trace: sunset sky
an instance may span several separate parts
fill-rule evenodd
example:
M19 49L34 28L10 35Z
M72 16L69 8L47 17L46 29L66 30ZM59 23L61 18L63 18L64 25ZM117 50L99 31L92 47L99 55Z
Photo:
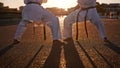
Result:
M45 7L54 7L65 8L65 9L75 6L77 4L77 0L48 0L48 2L42 5ZM4 3L4 6L9 6L11 8L19 8L19 6L24 6L23 0L0 0L0 2ZM102 3L108 3L106 4L113 3L120 3L120 0L97 0L97 2Z

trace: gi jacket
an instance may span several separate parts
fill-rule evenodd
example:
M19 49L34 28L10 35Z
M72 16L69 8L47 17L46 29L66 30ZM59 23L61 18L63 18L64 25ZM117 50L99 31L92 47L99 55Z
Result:
M30 2L34 2L42 4L40 3L46 3L48 1L46 0L24 0L24 3L27 4Z
M77 0L78 3L81 8L86 8L96 6L96 0Z

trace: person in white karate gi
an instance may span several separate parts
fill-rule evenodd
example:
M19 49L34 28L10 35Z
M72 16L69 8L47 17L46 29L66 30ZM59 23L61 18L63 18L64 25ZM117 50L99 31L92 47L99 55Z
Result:
M61 39L60 28L59 21L57 17L49 11L45 9L40 5L43 3L48 1L44 0L24 0L24 3L27 5L23 8L22 13L22 19L19 24L16 31L14 38L14 42L13 40L14 43L19 43L21 40L21 38L27 27L27 24L31 22L36 23L40 23L41 21L45 23L43 24L47 24L50 28L52 33L53 38L53 42L54 40L58 40Z
M96 5L96 0L77 0L78 4L80 8L70 13L64 20L64 32L63 36L64 34L64 39L68 38L72 38L72 26L74 22L75 24L76 20L76 19L78 15L78 21L77 22L80 22L78 23L85 21L85 16L86 18L86 20L90 20L97 28L99 31L100 35L103 40L107 40L107 38L105 34L103 22L101 21L99 16L95 7Z

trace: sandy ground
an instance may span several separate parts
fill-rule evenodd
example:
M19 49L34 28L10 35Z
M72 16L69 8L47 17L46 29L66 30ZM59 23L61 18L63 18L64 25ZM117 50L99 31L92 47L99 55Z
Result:
M34 34L33 29L33 24L29 24L27 29L22 38L22 39L21 43L14 45L11 44L14 36L15 31L17 27L17 25L4 26L0 26L0 68L6 68L4 67L11 68L23 68L27 67L32 68L72 68L91 68L95 67L102 68L120 68L120 20L112 20L108 19L110 20L103 20L105 25L105 28L107 36L110 41L106 43L101 39L100 40L99 34L95 26L94 27L91 23L87 23L87 25L89 37L87 38L85 33L84 24L82 23L79 24L79 39L76 43L75 37L76 33L75 25L73 25L73 39L67 39L65 42L65 44L61 44L60 42L53 43L52 41L52 37L50 29L47 26L47 40L44 40L43 37L43 28L42 26L36 27L36 30Z

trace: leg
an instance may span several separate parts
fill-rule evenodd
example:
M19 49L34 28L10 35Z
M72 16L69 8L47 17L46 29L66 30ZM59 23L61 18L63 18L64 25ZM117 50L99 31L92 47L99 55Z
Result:
M77 15L79 11L80 10L77 10L73 12L67 16L64 20L64 31L63 36L64 34L64 39L69 38L73 37L72 36L72 27L73 23L75 23L77 16ZM79 19L80 17L79 21L81 21L81 16L79 14Z
M98 29L101 37L103 40L106 36L105 34L103 22L101 21L99 16L96 10L97 9L93 9L92 13L91 14L91 20L95 25Z
M53 40L57 40L62 38L61 37L60 26L59 21L57 17L53 17L55 18L51 19L51 21L47 22L47 23L51 30L53 38Z
M27 27L27 24L30 22L23 20L22 19L18 26L15 34L14 39L15 39L19 41L20 41L21 38Z
M69 20L67 17L64 19L64 29L63 36L64 34L64 39L69 38L73 37L72 36L72 22L70 21ZM71 17L71 19L72 19L72 18Z
M49 11L44 9L43 12L44 10L43 14L42 19L45 23L46 21L46 24L50 27L52 34L53 40L57 40L62 38L61 37L60 26L58 18Z

